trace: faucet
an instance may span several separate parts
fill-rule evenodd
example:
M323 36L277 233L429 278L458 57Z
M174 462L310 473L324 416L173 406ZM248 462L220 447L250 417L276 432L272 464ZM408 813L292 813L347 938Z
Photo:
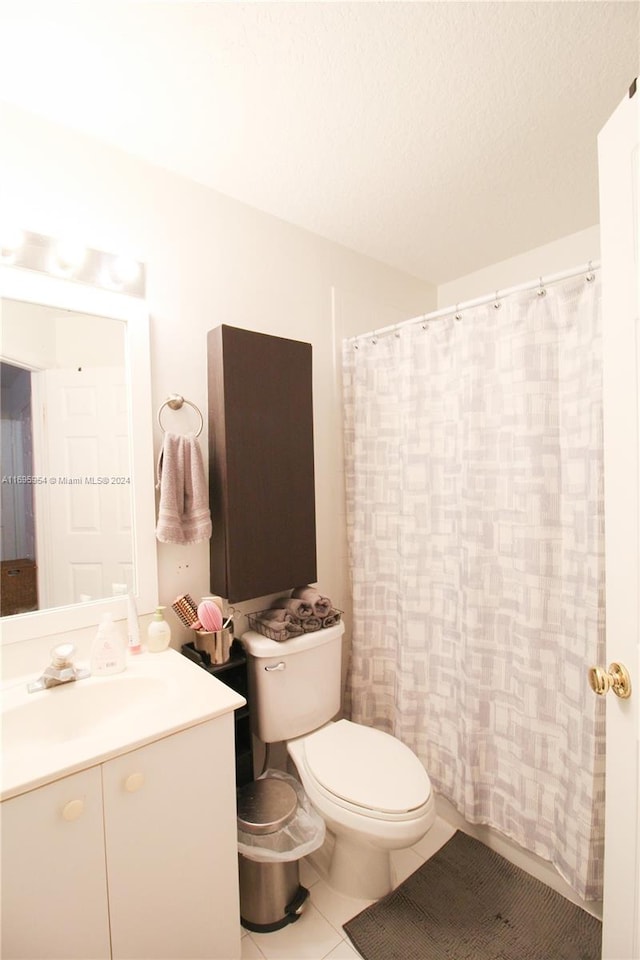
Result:
M90 671L84 668L75 668L73 661L76 651L75 644L68 642L57 645L51 651L51 662L39 679L28 684L26 689L30 693L82 679L90 676Z

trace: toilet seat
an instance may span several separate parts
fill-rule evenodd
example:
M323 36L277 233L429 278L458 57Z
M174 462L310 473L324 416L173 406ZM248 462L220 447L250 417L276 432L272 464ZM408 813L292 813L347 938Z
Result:
M425 769L414 753L399 740L381 731L345 720L338 720L300 739L307 775L313 778L315 786L328 800L363 816L383 820L411 820L421 815L431 796L431 785Z

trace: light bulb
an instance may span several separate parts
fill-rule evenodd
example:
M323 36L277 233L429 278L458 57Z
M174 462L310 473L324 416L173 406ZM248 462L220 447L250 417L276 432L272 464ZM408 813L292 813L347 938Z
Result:
M59 267L64 271L70 272L77 269L82 266L86 257L87 253L86 247L73 238L65 238L57 241L54 250L55 258Z
M128 285L134 283L138 278L140 271L140 264L131 258L124 256L118 256L113 261L110 271L114 282L120 285Z
M18 228L8 226L3 228L0 238L0 261L6 264L13 263L18 252L25 242L25 232Z

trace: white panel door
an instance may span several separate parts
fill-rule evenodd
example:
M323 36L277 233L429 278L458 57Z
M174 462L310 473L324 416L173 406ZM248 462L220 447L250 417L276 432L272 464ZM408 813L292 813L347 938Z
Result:
M45 606L55 606L113 595L113 584L126 584L128 589L133 589L131 494L128 435L127 394L122 367L85 367L76 369L56 369L43 372L38 392L43 406L46 453L40 472L45 468L48 479L46 490L48 516L42 525L47 541L45 548L46 589Z
M2 907L2 957L13 960L22 958L48 960L102 960L111 957L103 832L101 772L97 767L62 779L51 784L3 802L1 811L2 839L1 901Z
M598 140L603 301L605 487L607 667L612 661L622 662L631 674L632 694L626 701L607 693L605 865L603 960L636 960L640 955L640 825L639 821L640 733L640 439L639 380L640 252L639 248L640 158L640 92L622 102L601 132Z

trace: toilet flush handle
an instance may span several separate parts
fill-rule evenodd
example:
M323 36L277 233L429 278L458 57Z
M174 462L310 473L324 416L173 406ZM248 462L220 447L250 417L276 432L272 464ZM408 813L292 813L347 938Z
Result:
M286 665L284 661L281 661L276 664L266 665L264 669L268 672L277 671L281 671L286 669Z

